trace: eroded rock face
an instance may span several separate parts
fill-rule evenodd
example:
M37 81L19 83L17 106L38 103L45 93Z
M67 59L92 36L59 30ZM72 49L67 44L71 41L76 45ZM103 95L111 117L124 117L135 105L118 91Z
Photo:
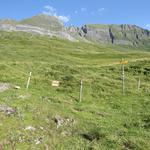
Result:
M109 31L107 27L104 27L96 28L93 26L88 26L86 25L81 28L83 31L85 35L83 36L89 40L96 42L110 42L111 39L110 38Z
M29 33L34 34L39 34L39 35L52 37L54 36L59 37L65 39L67 39L71 41L76 41L76 39L66 32L62 30L63 31L52 31L42 28L34 26L28 25L23 25L19 24L15 25L5 24L0 24L0 30L5 31L20 31Z
M133 25L85 25L80 29L82 30L84 34L79 34L79 35L84 37L89 40L95 42L108 43L124 45L143 45L145 41L150 41L150 31L146 30L143 29L137 26Z

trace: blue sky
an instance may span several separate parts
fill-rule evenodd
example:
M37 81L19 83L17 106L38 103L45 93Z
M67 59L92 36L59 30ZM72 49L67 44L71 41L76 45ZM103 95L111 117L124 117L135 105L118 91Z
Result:
M150 29L150 0L71 0L17 0L0 0L0 18L11 18L15 19L20 20L24 18L27 18L40 13L44 13L58 17L61 21L62 19L66 25L71 25L71 24L75 25L80 26L87 23L94 24L98 23L101 24L135 24L140 26L144 28Z

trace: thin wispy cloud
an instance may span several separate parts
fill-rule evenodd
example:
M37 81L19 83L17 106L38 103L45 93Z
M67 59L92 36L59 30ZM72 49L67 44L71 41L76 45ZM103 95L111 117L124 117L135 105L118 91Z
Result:
M78 14L78 11L76 10L73 12L76 14Z
M148 24L144 27L150 28L150 24Z
M95 11L91 11L90 13L91 15L95 15Z
M87 8L83 7L78 10L75 10L74 13L76 15L82 13L86 13L86 14L95 16L96 15L103 15L104 12L106 12L106 9L103 7L93 10L89 11Z
M93 15L100 14L101 16L106 9L104 8L99 8L99 9L91 11L90 14Z
M57 16L57 10L51 6L47 5L45 6L44 7L45 10L42 12L45 14L53 16Z
M81 8L81 12L86 12L87 10L87 8Z
M57 18L61 21L65 23L69 22L70 18L69 14L68 16L62 15L58 15L58 14L57 10L53 7L49 5L45 5L47 6L44 6L44 9L43 14L44 14L56 17Z
M105 8L100 8L99 7L98 12L102 12L105 11Z
M61 20L61 21L66 23L70 21L70 16L60 16L62 15L58 16L58 19Z
M82 7L82 8L79 9L74 11L74 15L75 13L76 15L82 13L87 12L87 8Z

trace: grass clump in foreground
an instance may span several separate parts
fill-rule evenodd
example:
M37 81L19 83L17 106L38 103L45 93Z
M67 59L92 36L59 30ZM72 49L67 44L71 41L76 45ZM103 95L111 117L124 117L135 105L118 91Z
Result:
M9 89L0 93L0 105L5 105L14 109L15 113L8 116L4 112L0 112L0 143L3 149L25 149L39 150L48 148L51 149L62 149L66 150L75 149L100 149L105 150L110 149L125 149L148 150L150 146L149 140L150 136L150 90L150 83L149 85L150 76L149 63L150 53L130 48L125 51L119 47L82 43L74 43L67 41L54 38L50 39L46 37L38 37L23 33L11 33L1 32L0 41L0 83L8 83L11 85ZM114 64L120 61L122 57L126 58L130 62L125 67L125 95L122 95L121 86L121 66ZM81 78L83 81L83 101L79 103L79 91ZM32 72L32 76L30 85L27 91L25 87L30 70ZM56 88L51 86L52 80L60 80L60 86ZM140 92L137 89L139 76L141 80ZM16 84L22 88L18 91L12 87ZM60 126L57 125L59 121Z

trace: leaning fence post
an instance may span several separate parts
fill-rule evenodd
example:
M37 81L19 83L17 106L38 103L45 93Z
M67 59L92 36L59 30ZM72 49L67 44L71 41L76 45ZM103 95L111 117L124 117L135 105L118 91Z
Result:
M140 90L141 84L141 80L139 76L138 85L138 92Z
M124 64L122 64L122 94L124 94L125 88L125 75L124 68Z
M79 101L81 102L82 101L82 97L83 85L83 81L81 79L80 86L80 90Z
M122 64L122 93L124 96L125 92L125 64L128 64L128 61L126 61L122 58L121 62L119 63Z
M30 72L27 83L26 88L27 90L29 87L31 78L32 72Z

